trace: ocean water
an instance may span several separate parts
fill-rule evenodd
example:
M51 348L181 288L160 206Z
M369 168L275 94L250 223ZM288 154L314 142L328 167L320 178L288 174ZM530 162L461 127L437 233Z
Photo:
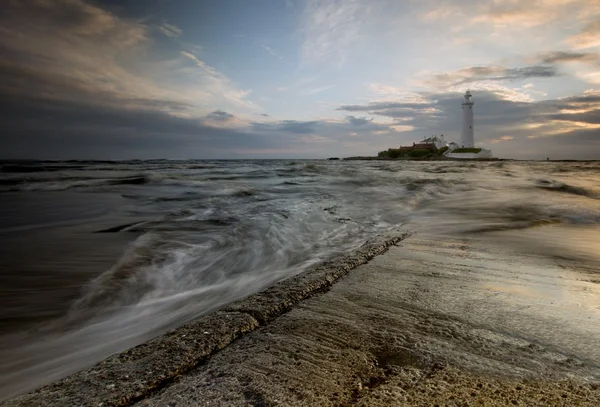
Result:
M0 175L0 400L28 391L80 369L298 273L385 234L392 234L399 230L453 236L478 236L500 245L512 245L525 252L548 258L559 258L593 274L600 264L600 162L521 162L283 161L155 161L115 162L1 162ZM518 238L520 232L534 228L548 228L547 237L530 241Z

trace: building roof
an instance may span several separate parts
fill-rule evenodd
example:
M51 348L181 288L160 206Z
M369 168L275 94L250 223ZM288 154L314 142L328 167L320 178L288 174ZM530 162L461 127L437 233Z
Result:
M433 143L413 143L413 145L411 146L401 146L397 149L400 151L410 151L416 149L422 149L437 150L437 146Z
M418 149L432 149L437 150L437 146L433 143L418 143L413 146L413 148Z
M420 142L423 143L429 143L437 141L441 141L441 139L436 136L432 136L432 137L427 138Z

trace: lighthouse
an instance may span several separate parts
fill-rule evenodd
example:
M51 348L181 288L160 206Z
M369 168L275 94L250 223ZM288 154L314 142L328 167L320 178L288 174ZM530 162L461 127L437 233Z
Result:
M473 106L474 104L470 90L467 90L464 96L464 99L462 103L463 115L463 124L461 142L461 147L468 148L474 148L474 140L473 117Z

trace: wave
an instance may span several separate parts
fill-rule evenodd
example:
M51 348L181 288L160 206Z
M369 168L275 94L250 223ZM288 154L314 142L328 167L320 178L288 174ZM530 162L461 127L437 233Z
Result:
M448 178L408 178L404 180L405 186L408 191L418 191L430 185L435 186L446 188L454 186L455 185L462 184L465 183L459 180L455 180Z
M85 167L81 165L45 165L33 164L29 165L25 164L23 165L4 165L0 168L0 172L11 173L24 173L47 172L52 172L70 170L79 170Z
M256 195L256 193L254 190L248 189L245 189L237 191L233 194L233 196L240 197L248 197Z
M559 192L576 195L583 196L595 199L600 199L600 196L596 193L585 188L579 187L556 181L542 180L537 180L537 187L541 189Z
M0 185L5 185L14 187L8 190L12 192L23 191L62 191L77 188L84 188L123 185L142 185L151 182L151 177L143 176L135 176L104 179L100 178L82 177L68 177L56 179L14 179L0 180Z

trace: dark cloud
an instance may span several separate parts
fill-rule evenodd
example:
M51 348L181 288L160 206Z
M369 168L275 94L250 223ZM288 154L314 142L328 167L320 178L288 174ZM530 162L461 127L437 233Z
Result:
M207 115L206 118L210 120L225 122L230 120L234 118L235 117L234 115L221 110L216 110Z
M265 117L269 117L269 115L265 113L261 113L260 115Z
M518 158L523 158L544 159L549 156L552 159L582 159L597 160L600 149L600 133L596 130L584 129L582 130L576 130L567 134L533 138L529 138L525 136L519 138L516 150L512 155ZM501 148L502 144L493 145L494 150ZM502 154L508 155L511 150L507 148Z
M116 61L124 54L137 52L136 46L147 40L147 28L134 21L124 20L97 6L82 0L55 0L51 1L10 1L3 5L3 11L0 15L0 24L2 31L0 38L0 92L9 94L36 95L40 98L101 103L113 103L121 98L126 105L139 101L150 103L149 98L143 100L138 96L143 93L138 84L134 85L137 76L128 74ZM137 85L138 92L127 93L123 89L135 89Z
M278 130L286 132L302 134L306 134L314 132L315 126L318 122L316 121L302 121L288 120L284 120L279 122Z
M364 117L346 116L345 120L354 126L362 126L369 123L373 121L373 118L369 119L368 119Z
M559 72L555 66L536 65L532 66L519 68L508 68L500 66L475 66L429 76L423 81L424 83L437 88L451 87L484 81L512 81L533 78L546 78L559 76Z
M388 126L373 121L367 126L356 126L350 122L308 121L284 121L265 123L252 123L246 130L211 126L202 120L179 117L148 107L140 108L138 104L131 108L43 100L33 97L16 97L0 102L0 119L3 137L0 141L0 149L7 158L170 158L220 158L260 156L260 151L286 151L298 148L297 156L303 156L302 148L315 148L311 156L340 154L340 147L349 140L348 132L359 132L351 139L359 141L358 148L347 154L374 154L379 149L420 140L433 134L444 134L449 141L460 139L462 93L440 93L423 95L432 103L423 105L421 110L413 109L413 116L409 122L402 121L397 124L409 124L415 127L413 131L389 134L391 138L381 138L373 145L371 131L387 130ZM546 131L560 128L574 122L594 124L600 122L600 112L592 107L598 105L600 94L590 94L552 101L529 103L506 100L492 92L475 91L475 126L477 143L493 149L497 156L524 158L591 158L598 151L598 130L582 129L559 135L527 139L528 135L544 136ZM375 114L391 117L399 114L392 109L374 110ZM591 111L586 113L564 114L559 111L568 107ZM542 124L540 130L524 129L526 124ZM491 144L506 136L514 137L514 141ZM312 135L329 141L316 146ZM217 111L217 117L226 117L230 113ZM435 106L437 114L429 114L430 106ZM244 154L238 151L253 151ZM364 122L365 118L354 118Z
M507 69L504 75L493 79L498 80L508 79L513 80L519 79L536 78L543 78L559 76L559 74L556 68L551 66L542 66L541 65L528 67Z
M549 115L548 118L555 120L567 121L584 123L595 124L600 124L600 109L596 109L581 113L561 114L557 114ZM600 131L596 130L597 131L600 133Z
M468 75L463 79L452 83L452 85L459 85L478 82L481 81L497 81L514 80L534 78L545 78L559 76L557 68L553 66L542 66L541 65L528 67L503 69L492 69L489 67L477 67L469 68L462 73Z
M549 100L537 102L536 105L546 113L551 114L555 114L562 110L593 110L600 106L600 93L593 93L554 100Z
M248 131L210 126L201 120L178 117L151 109L124 109L120 107L94 106L68 102L50 102L29 98L15 98L9 101L3 99L0 103L0 118L3 136L0 140L1 158L49 158L54 159L87 158L93 159L158 158L180 157L185 158L227 158L235 155L235 151L240 149L283 148L287 144L277 138Z
M558 51L554 52L546 53L540 55L540 59L542 63L547 64L557 63L562 62L590 62L597 61L600 57L599 53L584 52Z

